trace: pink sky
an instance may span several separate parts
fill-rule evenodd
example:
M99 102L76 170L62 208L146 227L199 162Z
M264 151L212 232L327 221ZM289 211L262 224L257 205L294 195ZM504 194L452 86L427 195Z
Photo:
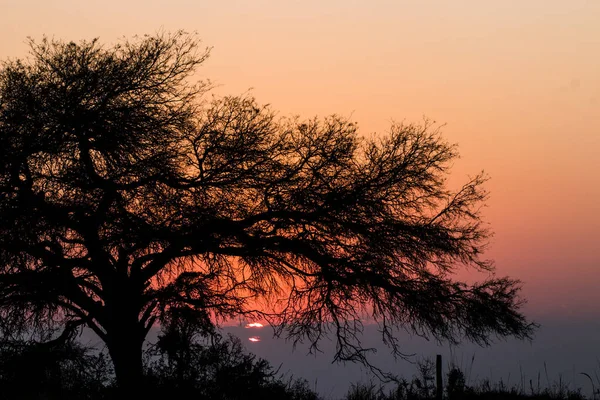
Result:
M197 32L207 46L213 46L212 56L199 71L199 77L209 78L219 85L216 94L239 94L250 89L261 102L269 103L283 115L297 114L307 117L337 113L356 120L364 133L385 132L391 121L419 122L424 116L445 124L443 131L448 140L459 144L462 158L456 163L451 181L457 184L483 169L492 177L488 185L491 195L485 217L496 233L488 255L496 260L498 273L524 279L529 315L599 315L600 293L600 22L600 2L594 0L462 1L219 1L132 1L0 0L0 58L21 57L27 52L26 38L47 36L71 40L96 37L108 44L123 36L181 29Z

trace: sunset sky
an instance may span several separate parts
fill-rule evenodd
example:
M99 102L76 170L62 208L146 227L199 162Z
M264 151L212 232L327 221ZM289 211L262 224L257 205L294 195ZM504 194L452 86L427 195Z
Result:
M68 40L99 38L102 43L113 43L120 37L182 29L196 32L213 51L197 76L217 83L216 94L240 94L249 90L263 103L268 103L283 116L295 114L308 117L337 113L357 121L363 133L385 132L391 121L420 122L424 116L444 125L444 137L458 144L462 158L455 164L451 181L454 186L483 169L492 177L487 187L492 194L484 214L495 233L488 256L496 260L498 273L522 279L529 303L525 311L532 317L586 318L600 316L600 107L600 0L410 1L264 1L160 1L0 0L0 59L23 57L27 52L26 38L41 39L43 35Z

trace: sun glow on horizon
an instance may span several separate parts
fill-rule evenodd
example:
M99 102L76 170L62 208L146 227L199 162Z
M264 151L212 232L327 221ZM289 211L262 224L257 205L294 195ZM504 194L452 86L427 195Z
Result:
M262 328L264 325L258 322L252 322L254 323L249 323L245 325L245 328Z

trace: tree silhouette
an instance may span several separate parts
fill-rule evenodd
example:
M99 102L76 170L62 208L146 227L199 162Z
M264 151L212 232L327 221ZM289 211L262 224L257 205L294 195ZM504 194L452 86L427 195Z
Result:
M528 337L533 327L519 311L518 281L492 276L481 283L469 284L454 280L451 273L460 265L491 272L494 265L481 257L489 235L477 211L486 197L483 175L477 175L456 192L448 189L445 181L452 161L457 157L456 147L446 142L432 124L392 126L387 134L371 138L359 136L356 125L340 116L308 120L276 118L275 113L248 96L205 100L206 83L190 84L189 79L208 54L194 37L181 32L142 37L105 48L96 41L73 43L45 40L32 44L29 59L5 61L0 72L0 329L4 337L24 335L47 341L56 328L86 324L106 343L119 385L126 391L136 389L142 376L142 344L150 328L173 308L194 310L208 327L220 318L255 315L270 320L280 334L310 341L315 348L324 335L333 334L337 341L336 360L366 360L357 338L366 315L380 324L384 339L396 354L402 354L394 335L397 327L447 340L467 339L486 343L492 335Z

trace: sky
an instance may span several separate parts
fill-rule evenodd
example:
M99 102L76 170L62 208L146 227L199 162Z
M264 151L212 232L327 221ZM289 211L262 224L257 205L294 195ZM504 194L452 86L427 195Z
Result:
M495 233L487 255L495 260L498 274L522 279L527 315L533 319L569 321L594 320L600 315L600 119L600 0L528 0L380 1L328 0L279 1L123 0L0 0L0 59L23 57L27 52L27 37L40 40L44 35L66 40L99 38L102 43L113 43L122 37L182 29L196 33L211 50L211 56L198 71L198 78L212 80L217 94L240 94L250 91L262 103L268 103L283 116L298 115L308 118L336 113L355 120L364 134L385 133L392 121L421 122L424 116L444 125L443 134L451 142L459 144L461 158L455 163L450 184L457 185L484 169L491 179L486 186L491 195L483 215Z
M409 380L414 376L418 376L417 364L422 363L427 359L434 361L436 353L442 355L443 374L447 373L451 364L457 366L464 372L467 386L478 386L487 378L493 386L502 381L508 387L516 386L530 393L530 379L534 390L551 388L561 380L564 386L572 390L579 388L589 399L593 388L583 371L593 377L597 389L600 370L597 350L600 346L600 320L565 323L542 319L543 327L532 342L512 339L497 341L490 347L480 347L474 344L464 343L458 346L450 346L403 334L400 335L399 342L407 354L415 354L406 360L395 360L385 346L380 343L374 326L366 326L363 346L377 348L377 352L368 354L370 362L381 369ZM379 383L366 368L358 364L331 364L331 356L334 351L334 343L328 340L321 344L322 353L307 354L309 346L300 344L295 350L282 339L272 337L268 328L246 328L242 327L226 327L227 331L245 340L250 337L261 339L257 342L247 342L246 348L259 356L268 360L286 376L306 379L310 386L329 400L342 398L347 392L350 383L361 382Z

